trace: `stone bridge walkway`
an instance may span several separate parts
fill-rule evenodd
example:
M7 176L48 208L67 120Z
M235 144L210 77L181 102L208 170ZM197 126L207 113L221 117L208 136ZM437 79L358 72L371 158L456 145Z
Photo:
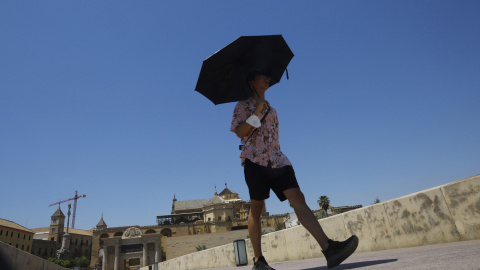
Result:
M448 269L463 270L480 270L480 240L468 241L444 244L380 251L364 253L356 253L334 269L373 269L383 269L393 270L400 269L404 270L408 269L415 270L444 270ZM276 263L269 264L277 270L327 270L326 262L324 258L310 259L296 261L292 261ZM222 268L215 268L215 270L250 270L253 266L249 266Z

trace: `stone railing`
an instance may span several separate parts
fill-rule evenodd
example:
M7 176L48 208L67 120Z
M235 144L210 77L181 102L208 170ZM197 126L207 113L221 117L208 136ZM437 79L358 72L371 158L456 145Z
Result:
M5 243L0 241L0 269L4 270L21 270L25 269L46 270L66 270L68 269L53 263L42 258L26 252L9 245Z
M343 240L352 234L359 236L360 242L357 252L373 251L460 241L480 239L480 175L472 177L391 200L347 212L326 218L319 221L328 236L336 240ZM262 248L264 255L269 262L275 262L291 260L298 260L322 256L320 248L314 239L302 225L268 234L262 236ZM167 260L159 264L159 269L199 269L235 266L235 259L233 243ZM247 253L250 264L253 257L251 242L247 239ZM147 270L148 266L140 269Z

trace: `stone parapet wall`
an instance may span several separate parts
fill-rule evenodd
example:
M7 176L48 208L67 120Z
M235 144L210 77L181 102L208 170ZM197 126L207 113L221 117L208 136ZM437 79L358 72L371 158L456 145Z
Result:
M43 270L66 270L67 268L62 267L39 257L26 252L16 248L4 243L5 242L0 242L0 269L5 270L24 270L28 269Z
M384 202L361 208L320 220L321 225L328 236L336 240L343 240L352 234L359 236L360 242L357 252L375 251L380 250L480 239L480 175L472 177ZM320 248L314 239L302 225L268 234L262 236L262 248L264 255L269 262L274 262L303 259L323 256ZM233 243L193 253L160 263L158 269L199 269L235 266L235 259ZM251 243L247 238L246 243L249 264L254 256ZM144 266L141 270L148 270Z
M164 238L166 249L166 256L167 260L173 259L184 255L196 252L196 247L205 245L207 248L211 248L231 243L235 240L240 239L245 239L248 234L248 230L244 229L245 230L240 230L208 234L192 235L173 237Z

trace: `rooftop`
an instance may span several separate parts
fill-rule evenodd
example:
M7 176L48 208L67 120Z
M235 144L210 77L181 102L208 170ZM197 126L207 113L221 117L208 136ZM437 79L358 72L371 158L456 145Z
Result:
M89 230L76 229L74 228L69 228L69 234L83 235L86 236L93 236L93 229ZM40 228L37 228L31 229L31 231L38 234L39 233L43 233L48 232L50 231L50 227L44 227ZM64 231L65 233L67 228L65 226Z
M225 188L219 195L222 196L220 195L233 194L237 194L237 193L233 191L226 187Z
M11 228L22 231L33 233L33 231L27 228L9 220L1 219L0 217L0 226L2 226L6 227Z
M210 198L206 199L193 200L181 201L175 201L174 204L174 211L179 211L193 209L200 209L207 203L212 199Z
M205 206L213 205L217 204L228 203L226 200L221 197L217 195L216 194L213 198L209 199L209 201L208 202L203 205Z

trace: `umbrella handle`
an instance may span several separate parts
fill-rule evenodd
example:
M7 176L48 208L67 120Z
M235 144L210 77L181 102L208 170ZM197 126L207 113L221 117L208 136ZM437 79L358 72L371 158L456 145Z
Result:
M259 96L259 95L255 88L253 84L249 82L249 84L251 87L251 89L252 87L255 92L258 98Z

